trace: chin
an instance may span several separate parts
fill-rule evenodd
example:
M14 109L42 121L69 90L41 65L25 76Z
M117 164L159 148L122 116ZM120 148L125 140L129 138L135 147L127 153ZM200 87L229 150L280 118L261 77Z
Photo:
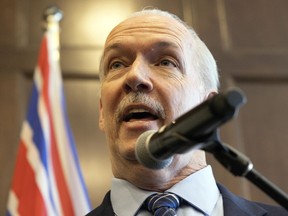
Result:
M119 154L123 159L132 163L132 165L136 162L137 162L136 156L135 154L135 150L133 146L133 148L129 147L127 147L119 149Z

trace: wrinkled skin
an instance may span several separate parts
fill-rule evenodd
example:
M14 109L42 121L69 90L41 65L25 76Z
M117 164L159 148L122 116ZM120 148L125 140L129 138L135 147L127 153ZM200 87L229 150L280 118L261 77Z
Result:
M208 96L200 92L198 71L193 71L193 61L190 53L193 48L190 36L186 28L171 18L156 15L150 16L145 15L138 17L133 17L124 21L114 28L106 40L103 60L104 70L104 77L102 81L100 101L100 116L99 125L101 130L105 132L109 147L113 173L115 177L126 180L142 189L158 191L164 191L188 175L206 166L205 155L201 150L174 156L172 164L167 168L160 170L151 170L144 167L136 161L134 150L136 141L139 135L148 130L157 130L163 125L169 123L201 102ZM146 112L140 116L127 114Z

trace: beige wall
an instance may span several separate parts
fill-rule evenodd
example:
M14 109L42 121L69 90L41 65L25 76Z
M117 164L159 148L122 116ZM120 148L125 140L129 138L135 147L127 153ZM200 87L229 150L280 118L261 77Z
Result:
M127 0L123 1L111 0L88 0L84 1L68 0L49 1L45 0L1 0L0 29L0 156L0 215L4 215L8 191L11 181L17 149L21 124L25 115L30 92L33 69L37 59L37 55L41 37L41 19L44 8L52 2L56 2L64 12L64 18L61 24L61 66L63 71L65 91L69 116L76 143L83 172L93 206L98 205L109 188L111 175L108 154L103 134L98 130L98 68L100 53L105 35L113 25L133 11L141 9L146 6L153 6L174 13L194 26L200 36L211 50L217 60L221 74L222 90L236 86L241 88L247 94L248 102L241 110L238 118L223 127L221 131L223 141L232 145L250 157L259 171L288 193L288 162L286 154L288 153L288 96L288 30L287 19L288 2L284 0L265 1L261 0L250 1L246 0L229 1L225 0L168 0L164 1L158 0ZM270 199L247 181L234 177L220 166L210 155L209 160L213 165L218 181L226 185L234 192L250 199L272 203Z

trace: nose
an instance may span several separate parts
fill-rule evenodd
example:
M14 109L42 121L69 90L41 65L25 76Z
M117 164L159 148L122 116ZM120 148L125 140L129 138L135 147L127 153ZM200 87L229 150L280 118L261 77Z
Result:
M151 75L150 70L151 70L147 64L143 59L139 58L133 62L133 63L130 68L130 70L126 73L125 80L123 87L124 91L128 93L132 91L137 92L148 92L152 90L153 88L153 84L150 75Z

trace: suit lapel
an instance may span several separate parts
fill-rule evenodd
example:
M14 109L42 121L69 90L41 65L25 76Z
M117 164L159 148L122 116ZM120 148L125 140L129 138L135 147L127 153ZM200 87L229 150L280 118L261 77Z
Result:
M103 200L103 201L100 206L99 206L95 209L86 215L87 216L115 216L115 212L114 214L110 198L110 191L107 193L106 194Z
M260 206L255 203L251 202L248 201L244 199L233 194L224 187L218 184L218 187L222 195L224 208L224 215L230 215L245 216L249 215L254 216L259 216L266 215L267 211Z

